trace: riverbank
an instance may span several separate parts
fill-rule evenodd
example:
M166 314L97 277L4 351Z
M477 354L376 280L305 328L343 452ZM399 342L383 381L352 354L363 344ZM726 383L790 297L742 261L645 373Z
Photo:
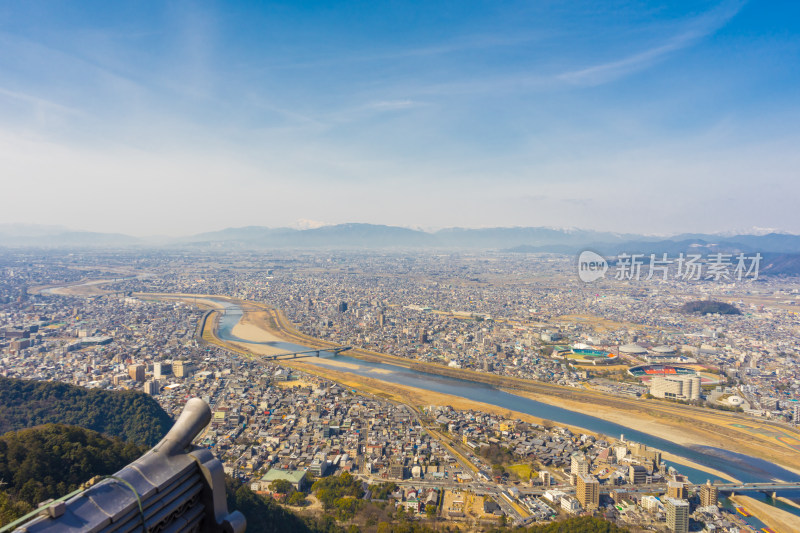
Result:
M495 414L510 419L517 419L536 424L547 424L548 420L537 416L451 395L410 386L386 382L380 379L380 374L392 373L390 369L374 369L375 378L358 375L347 371L358 369L355 365L334 359L325 359L326 368L321 368L311 363L293 359L280 361L286 366L335 381L349 388L409 406L421 410L429 406L448 406L460 410L472 410ZM274 321L273 315L269 313L247 311L238 325L243 325L250 329L242 329L236 332L236 326L232 331L237 337L250 339L257 343L259 339L275 339L263 333L269 326L267 321ZM734 482L738 480L717 470L669 453L662 453L664 460L705 472L711 475ZM222 341L215 337L215 343L236 347L238 351L265 352L272 347L254 344ZM573 425L558 423L576 433L584 433L599 437L597 433ZM215 331L216 325L210 322L207 327L206 335ZM276 339L301 343L297 338L283 338ZM341 368L342 371L337 370L331 366Z
M335 381L349 388L358 390L421 410L431 406L448 406L458 410L472 410L495 414L511 419L519 419L529 423L540 424L548 421L539 417L460 397L410 386L384 382L378 378L371 378L333 369L316 366L311 363L305 363L300 360L286 360L280 362L287 366L314 375ZM597 436L597 434L582 428L560 423L555 424L567 428L576 433L583 433ZM341 363L342 368L347 368L347 363Z
M665 451L661 451L662 460L669 463L677 469L680 473L681 466L685 466L700 471L704 472L733 483L741 483L741 480L738 479L718 470L695 462L688 459Z
M407 385L401 385L387 380L382 375L390 374L396 371L383 368L375 368L368 371L377 375L373 377L357 373L359 365L333 358L325 358L324 368L320 368L314 360L282 360L281 364L335 381L349 388L419 409L432 405L450 406L460 410L474 410L496 414L511 419L517 419L538 424L547 424L547 419L526 413L484 402L466 399L462 397ZM664 460L672 462L680 469L681 465L704 473L711 477L736 481L733 477L713 468L695 462L683 457L667 453L663 455ZM576 433L583 433L600 436L595 432L582 427L557 422L561 425ZM262 346L228 342L227 345L238 351L253 348L252 354ZM327 347L292 337L282 339L295 343L323 348ZM273 312L266 315L271 322L273 331L278 330L274 325L277 321ZM214 344L225 345L226 341L215 338ZM258 326L264 328L270 327L263 323Z
M800 531L800 517L794 515L788 512L745 495L735 495L729 499L737 505L744 507L748 511L765 524L779 533L790 533Z
M776 499L781 502L793 507L800 509L800 504L791 500L788 498L782 496L778 496Z
M236 337L254 342L281 342L284 340L261 326L267 322L268 318L268 313L261 311L255 311L253 312L245 312L242 318L238 324L234 326L231 332Z
M702 445L731 450L770 461L795 472L800 472L800 453L779 447L782 443L758 433L759 428L742 424L743 421L758 427L757 421L717 412L662 402L621 398L594 391L555 385L413 361L354 348L347 354L360 359L391 364L423 372L488 384L516 395L579 413L586 413L589 406L592 415L683 445ZM242 324L256 328L248 331L254 340L266 332L272 340L286 341L313 348L327 349L337 345L299 333L281 312L263 304L207 295L163 295L186 301L209 298L228 301L241 306L243 313ZM407 386L403 394L396 394L404 387L380 379L380 374L370 381L345 371L339 373L338 380L345 383L367 387L379 395L379 391L394 391L396 398L426 397L433 400L432 395L438 395L439 400L427 403L469 409L468 405L480 404L479 410L507 413L506 409ZM273 354L269 346L245 343L225 343L205 332L203 338L220 346L228 346L243 354ZM726 479L731 478L704 467L699 469ZM682 456L678 462L689 466ZM325 369L325 375L330 376L333 370ZM445 397L447 403L440 403L441 397ZM541 420L526 414L530 420ZM582 432L588 432L581 428L575 428ZM322 372L317 368L312 373Z
M326 368L321 368L313 364L300 361L283 362L288 366L315 375L333 380L345 386L399 403L405 404L420 410L430 406L449 406L458 410L472 410L495 414L510 419L517 419L534 424L545 424L550 423L567 428L574 433L581 433L601 437L598 433L579 427L552 421L526 413L510 410L486 403L470 400L460 397L405 385L387 383L379 378L372 378L327 368L331 361L326 359ZM740 482L737 479L720 471L667 452L662 452L662 459L675 465L680 471L680 464L732 482ZM349 367L349 363L339 362L334 366Z
M132 296L141 300L164 301L177 301L203 309L208 310L221 310L225 307L216 300L221 299L230 301L232 303L239 303L235 300L230 298L206 294L200 294L196 295L192 294L174 293L133 293Z
M688 428L671 426L665 428L665 422L654 418L636 417L636 429L671 441L681 445L690 445L694 444L712 446L719 446L714 440L703 436L694 435ZM629 413L597 404L591 405L593 415L621 425L629 424L631 419ZM586 410L586 404L582 402L560 399L553 405L572 410ZM553 404L552 400L541 395L523 391L511 390L505 391L537 401Z
M354 348L347 355L363 360L392 364L419 371L489 384L507 392L552 405L579 412L585 412L590 405L592 414L618 424L635 427L652 435L683 445L700 445L725 449L767 460L800 475L800 453L770 435L770 429L757 420L732 413L716 411L651 400L621 398L594 391L535 382L515 378L446 367L430 363L419 363L411 360ZM265 320L259 323L259 327L270 330L272 334L288 341L318 348L335 346L298 332L278 310L270 309ZM780 428L785 433L800 440L800 433Z
M49 294L61 296L78 296L82 297L99 296L113 292L101 289L101 285L105 285L118 281L114 278L110 279L91 280L89 281L85 280L65 285L47 285L39 286L29 289L29 294Z

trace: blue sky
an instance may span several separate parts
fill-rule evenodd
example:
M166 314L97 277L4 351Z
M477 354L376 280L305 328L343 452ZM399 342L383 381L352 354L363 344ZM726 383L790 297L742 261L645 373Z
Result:
M795 203L800 194L800 10L796 2L407 2L287 3L237 2L6 2L0 3L0 167L5 195L0 222L61 224L75 228L136 234L184 234L243 225L289 226L356 221L428 228L455 226L565 226L648 233L774 228L800 233Z

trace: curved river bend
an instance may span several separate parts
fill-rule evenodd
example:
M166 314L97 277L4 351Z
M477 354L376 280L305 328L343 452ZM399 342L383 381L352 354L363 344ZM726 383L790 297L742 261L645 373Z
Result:
M662 450L725 473L745 482L769 481L775 479L790 481L800 481L800 476L766 461L716 448L698 446L688 447L618 424L584 414L532 400L502 391L490 385L417 371L385 363L373 363L324 351L321 358L305 358L305 362L380 380L470 399L476 401L582 428L611 436L623 434L628 438ZM219 320L217 334L220 339L255 344L266 344L278 347L290 352L308 350L307 347L285 342L257 343L234 336L232 330L242 317L241 307L227 300L210 298L226 310ZM707 479L720 479L715 476L674 461L679 465L679 471L689 477L692 482L700 483ZM748 493L753 497L791 513L800 516L800 509L789 505L760 493ZM756 517L746 517L746 522L757 529L765 527ZM800 491L787 491L780 494L796 501L800 500ZM326 360L333 357L338 361L349 363L347 367L326 364ZM732 511L732 504L725 498L720 498L721 504ZM41 291L47 295L55 295L56 286ZM81 285L101 284L107 281L98 280Z
M432 374L385 363L375 363L322 351L319 358L313 357L303 358L303 362L388 382L452 395L551 420L557 423L567 424L611 436L624 434L627 439L639 442L725 473L743 482L764 482L776 479L788 481L800 481L800 476L767 461L717 448L702 446L684 446L631 428L582 413L554 406L505 392L487 384ZM266 344L284 349L288 352L305 351L309 347L283 342L256 343L233 335L232 330L242 317L242 311L239 306L223 300L214 300L225 308L225 313L219 318L217 335L220 339L255 344ZM694 483L702 483L707 479L716 480L721 478L700 470L675 462L674 467ZM750 496L795 515L800 516L800 509L758 492L748 492ZM756 516L742 518L756 530L766 527ZM796 501L800 498L800 491L782 491L780 495ZM727 498L720 497L720 505L735 513L734 506ZM325 360L333 358L347 366L332 365Z
M500 390L491 385L417 371L386 363L374 363L342 355L335 355L323 351L320 358L304 358L303 362L384 381L456 396L547 419L611 436L624 434L626 438L662 450L725 473L744 482L768 481L775 478L788 481L800 481L800 476L766 461L716 448L696 446L689 447L599 418L533 400ZM217 333L219 339L249 343L253 342L232 335L232 330L241 318L242 312L240 307L227 301L216 300L225 307L225 313L220 317ZM703 471L680 465L679 470L697 484L709 479L720 479ZM302 351L310 348L290 343L274 342L267 344L291 351ZM347 363L347 367L330 365L326 360L333 357L338 361Z

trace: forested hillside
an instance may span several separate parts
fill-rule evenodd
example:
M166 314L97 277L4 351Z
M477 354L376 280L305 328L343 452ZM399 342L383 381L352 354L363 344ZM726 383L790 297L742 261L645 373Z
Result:
M147 395L134 391L109 391L97 389L88 389L58 382L34 381L0 377L0 433L51 423L74 425L118 437L128 442L153 446L163 437L174 422L154 399Z
M0 480L4 482L0 496L0 524L6 523L32 509L39 503L47 499L61 497L78 488L80 484L97 475L107 475L115 473L147 451L147 447L124 442L120 439L103 435L97 432L79 427L56 424L48 424L44 426L9 432L0 437Z
M692 314L713 314L736 315L742 314L740 310L734 306L723 302L709 300L689 301L681 307L680 310L685 313Z

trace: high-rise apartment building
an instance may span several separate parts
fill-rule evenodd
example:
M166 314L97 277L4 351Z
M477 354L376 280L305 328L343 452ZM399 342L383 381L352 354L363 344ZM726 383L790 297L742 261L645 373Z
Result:
M570 474L588 474L589 465L587 460L585 456L581 454L576 454L571 456L571 465Z
M145 371L146 367L142 364L132 364L128 366L128 373L131 379L138 382L145 382Z
M689 519L690 509L688 501L671 498L665 498L664 502L667 518L667 525L670 531L677 533L688 533L689 529Z
M187 361L178 360L172 362L172 371L175 376L180 378L187 377L191 374L191 364Z
M585 474L577 474L576 498L582 507L587 510L593 510L599 508L599 493L600 495L599 481L591 475Z
M144 383L144 392L149 395L157 395L160 391L160 385L158 381L154 380L151 380Z
M718 488L711 484L709 479L706 484L700 488L700 498L701 506L704 507L714 505L714 506L718 505L718 496L719 492Z
M686 491L684 483L677 481L669 480L667 490L667 497L680 500L686 499Z
M629 465L629 474L628 478L629 483L634 484L642 484L646 483L648 474L646 468L640 465Z

